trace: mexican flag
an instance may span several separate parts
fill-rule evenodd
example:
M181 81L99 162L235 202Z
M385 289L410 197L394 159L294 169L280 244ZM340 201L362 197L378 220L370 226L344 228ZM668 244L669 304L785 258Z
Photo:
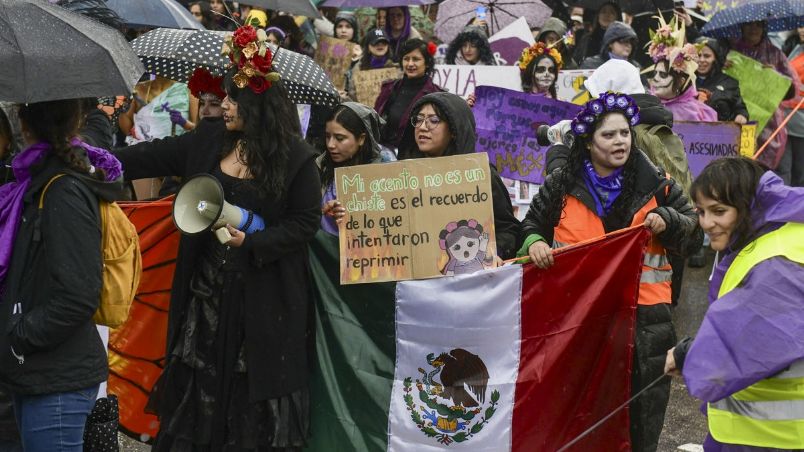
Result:
M635 314L642 259L649 232L641 227L611 234L607 237L557 252L554 267L544 271L532 265L514 265L468 275L405 282L340 286L339 282L337 238L320 231L310 249L316 297L316 358L312 389L312 438L308 450L411 451L445 450L500 451L556 451L629 399ZM622 410L573 446L570 450L629 450L628 411Z

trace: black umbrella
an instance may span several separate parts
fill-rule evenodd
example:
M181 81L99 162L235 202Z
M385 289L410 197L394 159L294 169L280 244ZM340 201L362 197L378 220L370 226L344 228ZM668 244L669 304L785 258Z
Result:
M225 38L230 32L200 31L168 29L155 29L137 38L131 44L148 71L157 75L179 81L186 82L196 67L202 67L215 75L222 75L230 64L229 58L220 54ZM279 73L289 92L289 97L294 103L301 104L336 105L340 99L336 89L323 70L310 57L284 49L278 49L269 43L270 49L274 52L273 65L275 71Z
M0 0L0 100L23 103L30 103L63 99L128 94L144 71L143 66L122 35L117 31L88 18L42 0Z
M106 0L107 6L114 11L131 27L160 27L204 30L204 28L187 9L174 0Z
M241 4L262 8L275 11L280 11L295 15L314 17L316 18L320 16L315 6L308 0L246 0L238 2Z

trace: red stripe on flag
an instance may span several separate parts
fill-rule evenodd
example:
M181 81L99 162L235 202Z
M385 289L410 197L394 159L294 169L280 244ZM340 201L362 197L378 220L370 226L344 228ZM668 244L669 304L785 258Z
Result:
M521 319L522 338L512 426L514 451L556 451L630 398L630 379L636 310L642 259L650 233L643 226L611 235L607 238L572 248L556 254L554 266L546 271L529 264L524 268ZM572 450L582 451L595 450L630 450L628 410L624 409L574 446Z

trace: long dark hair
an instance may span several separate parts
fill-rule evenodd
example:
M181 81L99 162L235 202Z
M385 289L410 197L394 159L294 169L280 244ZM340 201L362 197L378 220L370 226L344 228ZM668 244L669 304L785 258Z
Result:
M425 65L425 77L431 76L434 70L435 63L435 59L428 51L428 44L422 39L414 38L416 39L410 39L404 42L398 54L396 55L399 59L399 68L404 71L404 65L402 61L404 56L415 50L419 50L423 54Z
M327 186L334 180L334 171L336 167L353 166L371 163L379 156L378 152L373 148L371 139L364 123L354 111L348 107L341 105L334 110L326 119L326 123L333 121L337 123L352 134L357 141L361 136L365 136L364 142L359 148L356 154L346 162L336 163L332 161L329 152L324 151L321 167L322 186Z
M584 170L584 162L591 159L589 147L591 143L594 132L600 125L605 118L612 114L622 114L617 112L610 112L601 115L597 118L587 138L578 136L574 142L569 154L566 165L552 172L549 189L552 195L551 204L549 208L550 220L554 227L558 225L566 204L566 196L572 189ZM634 145L634 130L630 126L632 142L628 158L623 167L623 188L613 205L613 209L608 215L615 215L624 218L635 201L636 195L636 167L638 150Z
M21 122L34 137L49 144L53 153L65 162L70 169L100 180L105 180L105 173L99 167L92 171L89 161L83 148L72 146L70 141L77 136L83 119L82 99L68 99L18 105L18 115Z
M472 43L478 50L478 62L488 65L495 65L495 59L488 40L477 32L464 32L460 34L450 43L446 53L445 60L447 64L454 64L458 54L462 50L462 46L467 42Z
M241 140L242 155L261 195L274 195L278 197L283 193L286 176L285 172L288 159L289 147L293 138L300 135L300 125L297 112L281 80L273 82L270 88L260 94L254 93L250 87L238 88L232 78L238 72L236 67L229 70L224 79L224 87L229 98L237 104L238 114L243 120L243 131L226 132L221 158L237 147Z
M200 9L202 17L202 21L201 22L204 27L210 30L214 30L216 28L217 24L215 20L215 16L211 9L210 4L208 0L199 0L189 4L189 10L193 5L198 5Z
M754 160L746 157L727 157L710 162L693 182L690 189L691 199L696 203L701 195L737 209L737 223L732 234L732 249L739 250L754 239L756 233L752 225L751 210L760 207L755 205L755 194L761 177L767 170Z
M547 58L553 62L556 71L554 80L548 90L553 99L557 99L557 92L555 87L556 85L559 68L557 61L547 53L534 57L526 67L525 70L520 72L522 87L523 91L530 94L533 86L534 70L540 60Z

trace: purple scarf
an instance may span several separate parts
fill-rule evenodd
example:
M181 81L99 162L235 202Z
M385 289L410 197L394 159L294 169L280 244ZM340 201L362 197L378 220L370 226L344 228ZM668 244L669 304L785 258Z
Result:
M623 171L622 167L616 169L611 175L604 177L599 176L595 171L593 166L590 160L585 160L582 175L588 189L594 200L598 217L605 217L611 210L613 204L622 191Z
M43 160L52 147L48 143L40 142L29 147L16 156L12 163L12 168L16 181L0 186L0 293L2 293L3 283L9 268L14 241L19 227L23 209L23 197L30 185L31 179L30 168ZM106 182L117 180L122 174L122 168L120 162L111 154L105 150L91 146L74 138L70 143L74 146L79 146L86 150L88 158L93 167L103 169L106 173Z

